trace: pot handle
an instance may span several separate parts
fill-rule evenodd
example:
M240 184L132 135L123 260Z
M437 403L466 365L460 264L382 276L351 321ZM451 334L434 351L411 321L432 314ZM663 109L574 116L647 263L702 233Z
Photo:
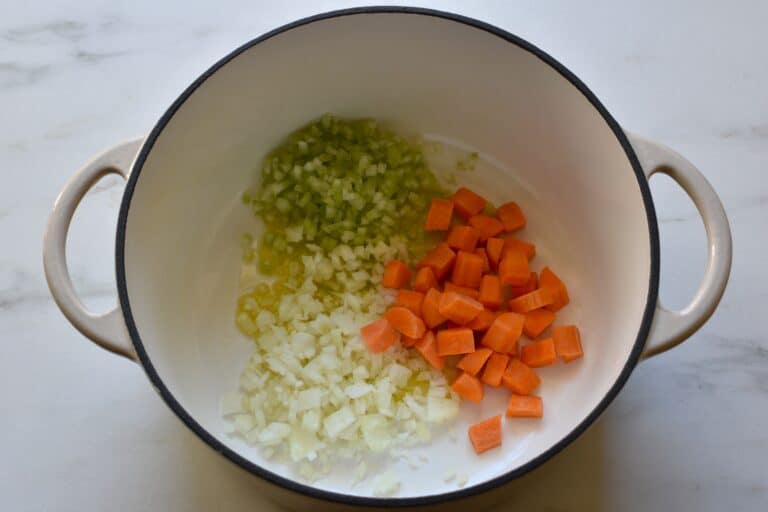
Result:
M88 190L101 178L110 174L117 174L126 179L132 163L144 139L135 139L116 146L106 151L87 164L70 179L54 203L45 232L43 247L43 262L46 279L54 299L62 312L75 328L98 345L114 353L135 361L137 359L119 306L105 314L95 314L88 311L77 296L72 283L66 260L66 244L68 232L72 218L77 207Z
M706 230L708 243L708 261L703 281L689 305L680 311L670 311L658 301L650 333L641 357L645 359L666 351L682 342L694 333L710 318L720 301L725 290L730 273L732 257L732 242L729 222L722 204L712 186L694 165L671 149L633 134L627 134L648 179L656 173L664 173L673 179L689 196L696 206L701 216Z

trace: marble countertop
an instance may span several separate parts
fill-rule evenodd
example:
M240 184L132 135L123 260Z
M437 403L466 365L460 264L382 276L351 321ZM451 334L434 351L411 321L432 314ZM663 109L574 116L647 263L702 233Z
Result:
M148 130L177 94L216 59L257 34L301 16L356 4L343 1L285 2L281 7L264 1L180 2L73 0L66 2L4 2L0 17L0 404L0 509L9 511L158 510L268 510L247 475L205 446L170 413L136 365L97 348L69 325L51 299L42 274L41 239L48 212L58 192L75 170L101 149ZM590 430L560 455L519 482L512 502L529 510L640 510L758 511L768 504L768 337L761 321L768 299L768 179L768 40L765 35L768 4L760 0L731 3L651 0L629 6L624 2L506 2L456 0L415 3L466 14L506 28L550 52L584 80L625 127L671 146L697 164L719 192L732 221L735 251L731 282L719 309L709 323L682 346L640 365L616 401ZM75 285L90 308L105 310L116 302L113 261L114 227L123 186L116 178L97 185L76 215L68 249ZM662 232L662 298L667 305L681 307L691 297L704 271L705 233L692 204L672 182L664 177L651 180Z

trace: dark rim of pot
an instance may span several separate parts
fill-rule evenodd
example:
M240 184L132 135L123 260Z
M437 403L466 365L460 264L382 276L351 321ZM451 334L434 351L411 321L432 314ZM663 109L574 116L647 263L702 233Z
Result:
M206 443L237 465L264 479L285 489L317 499L352 505L379 507L408 507L430 505L465 498L494 489L536 468L562 450L586 430L608 406L624 385L638 361L649 331L657 299L659 275L659 239L655 210L646 178L633 149L620 126L583 82L564 66L542 50L522 39L490 24L456 14L414 7L372 6L339 10L308 17L283 26L254 39L226 55L195 80L175 101L159 120L145 141L131 171L120 208L116 237L116 269L119 299L129 333L138 356L149 378L166 403L181 420ZM172 395L155 369L145 349L133 317L127 287L124 255L126 227L132 197L143 166L154 144L174 115L195 90L222 67L248 49L279 34L310 23L344 16L381 13L386 14L406 14L436 17L467 25L494 35L529 52L551 67L577 88L601 115L624 150L635 173L645 207L649 232L651 265L646 303L640 327L631 352L619 376L607 394L583 421L557 443L530 461L500 476L470 487L441 494L399 498L376 498L343 494L323 490L283 477L249 461L219 441L196 421Z

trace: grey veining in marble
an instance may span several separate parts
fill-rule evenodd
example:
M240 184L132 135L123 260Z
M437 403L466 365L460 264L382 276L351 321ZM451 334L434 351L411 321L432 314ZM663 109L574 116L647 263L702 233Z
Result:
M174 97L214 61L253 36L299 17L356 3L347 1L285 2L230 0L215 3L87 0L43 3L0 0L0 449L0 511L132 510L237 511L268 509L246 475L203 445L172 416L135 365L93 346L65 321L50 297L42 275L41 238L48 211L63 184L79 166L105 147L148 131ZM768 6L765 1L714 2L649 0L645 2L524 2L447 0L415 3L459 12L503 27L544 48L582 78L625 127L673 147L699 166L720 194L732 221L735 253L732 278L720 309L703 329L682 346L639 366L615 403L590 430L562 454L519 482L509 508L548 511L760 511L768 509L768 330L764 319L768 297L768 38L765 34ZM112 247L123 181L111 177L95 187L76 215L68 248L75 285L89 307L104 311L116 302ZM668 178L651 180L662 231L662 298L667 305L681 308L696 290L706 262L705 232L693 205Z

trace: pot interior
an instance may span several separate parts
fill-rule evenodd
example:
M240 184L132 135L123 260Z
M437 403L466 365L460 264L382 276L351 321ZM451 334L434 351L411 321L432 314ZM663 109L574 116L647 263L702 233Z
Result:
M228 424L219 415L219 397L234 388L253 345L235 329L241 233L253 229L254 218L240 202L240 194L254 182L261 158L294 129L327 112L348 117L373 117L403 130L481 153L477 171L457 174L457 179L497 204L515 199L527 214L529 226L519 235L538 244L533 270L549 264L568 284L572 304L558 314L558 324L575 323L580 327L586 356L578 362L541 369L544 419L505 421L503 447L476 457L466 437L467 425L503 411L508 392L489 389L481 405L462 402L460 417L447 432L436 432L433 442L412 452L429 460L416 470L401 461L394 464L403 481L398 497L434 495L457 490L456 484L443 481L448 470L465 473L470 487L519 469L566 437L595 410L618 379L635 344L648 298L651 257L648 223L638 179L614 132L588 98L557 70L529 50L481 28L450 19L417 13L358 13L322 19L283 31L242 51L199 84L159 129L139 170L127 213L124 264L130 311L143 347L162 383L188 415L220 443L252 463L291 480L298 477L289 466L263 459L258 450L225 433ZM350 469L340 467L312 485L322 490L370 497L370 480L351 487ZM434 170L443 173L453 164L435 156Z

